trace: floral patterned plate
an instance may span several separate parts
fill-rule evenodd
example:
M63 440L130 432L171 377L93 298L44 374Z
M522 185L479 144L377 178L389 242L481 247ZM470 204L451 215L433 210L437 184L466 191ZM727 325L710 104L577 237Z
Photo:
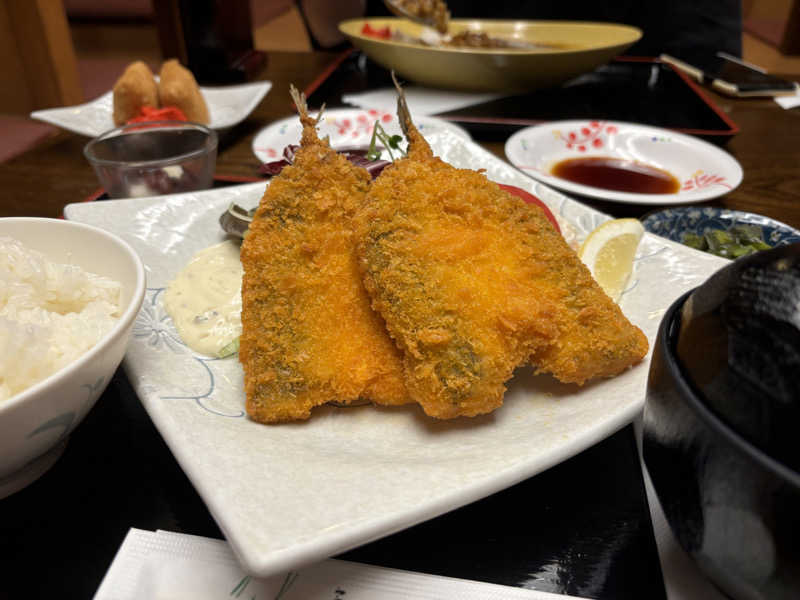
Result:
M760 227L763 241L771 247L800 242L800 232L788 225L765 216L752 213L711 207L677 207L651 213L641 220L647 231L682 244L687 233L702 236L709 230L727 230L736 225L755 225Z
M511 136L505 146L506 156L512 164L533 178L557 188L591 198L628 203L668 205L699 202L728 193L738 186L742 179L743 173L740 165L732 156L718 147L694 137L651 126L612 121L595 121L573 120L552 122L523 129ZM612 190L581 184L554 176L551 169L560 161L580 157L605 157L645 164L668 172L678 180L680 187L676 193L648 194Z
M332 147L339 149L350 147L369 147L375 123L379 122L388 135L400 135L401 131L396 114L382 110L374 109L343 108L326 110L323 114L318 130L321 137L329 136ZM263 163L280 159L286 146L299 143L302 128L296 115L275 122L260 131L255 137L252 143L253 152ZM445 130L450 131L465 140L470 140L470 135L461 127L437 118L421 116L415 119L415 124L425 136ZM405 141L400 146L405 149Z

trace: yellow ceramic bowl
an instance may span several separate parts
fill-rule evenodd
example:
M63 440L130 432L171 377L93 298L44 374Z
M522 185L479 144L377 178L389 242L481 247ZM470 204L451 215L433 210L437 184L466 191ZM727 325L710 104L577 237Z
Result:
M545 46L537 49L436 47L372 37L362 33L365 23L375 30L388 27L393 31L418 39L426 28L407 20L394 18L349 19L339 24L339 30L370 58L407 79L427 86L459 90L517 92L553 86L600 66L621 53L642 37L642 31L632 26L608 23L553 21L451 20L449 34L456 34L466 30L485 33L491 37L502 38Z

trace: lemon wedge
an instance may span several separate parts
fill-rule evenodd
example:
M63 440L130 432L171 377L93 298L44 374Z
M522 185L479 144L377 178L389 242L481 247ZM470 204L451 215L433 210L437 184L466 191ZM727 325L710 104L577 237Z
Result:
M639 220L631 218L608 220L592 231L580 247L578 254L580 258L588 268L599 285L614 302L618 302L629 280L637 248L645 229Z

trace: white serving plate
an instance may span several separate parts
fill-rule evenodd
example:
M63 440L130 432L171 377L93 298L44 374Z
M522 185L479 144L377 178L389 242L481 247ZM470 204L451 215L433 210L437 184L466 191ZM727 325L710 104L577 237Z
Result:
M729 193L741 183L743 172L739 163L729 154L718 147L695 137L656 127L615 121L570 120L550 122L516 131L505 143L505 154L510 162L532 178L562 190L593 198L627 203L669 205L699 202ZM680 191L672 194L645 194L616 191L580 184L553 176L550 169L557 163L566 159L591 156L608 157L640 162L668 171L676 177L681 185Z
M269 91L273 85L268 81L218 87L200 87L201 92L208 106L210 115L210 128L217 130L222 130L236 125L249 115ZM113 92L110 91L87 103L75 106L47 109L31 112L30 117L88 137L95 137L115 127L113 120Z
M65 208L65 217L112 230L138 250L148 271L149 288L125 362L126 372L151 418L217 521L245 569L253 575L266 576L308 564L430 519L524 480L584 450L630 422L643 408L649 359L617 377L580 387L559 384L548 376L533 376L529 368L519 369L510 383L503 408L483 417L441 422L425 417L418 407L320 407L307 422L268 427L246 419L241 366L235 358L214 359L196 354L182 344L162 305L163 290L196 251L224 240L217 218L233 201L247 208L258 204L265 182L209 191L161 197L71 204ZM627 315L654 341L661 315L676 297L696 286L728 261L646 233L640 247L632 282L620 304ZM608 217L530 179L472 142L445 131L428 137L437 155L458 167L486 169L489 179L522 187L538 196L583 235Z
M318 125L318 131L320 138L328 137L332 147L338 149L352 147L369 147L376 122L379 122L389 136L402 134L396 113L378 109L341 108L325 110ZM296 115L274 122L257 133L252 142L253 153L263 162L269 162L281 159L284 148L292 144L299 144L303 126ZM467 141L471 139L469 133L459 126L438 118L421 116L415 119L415 124L422 134L426 136L447 130ZM382 158L389 158L387 153L383 151ZM404 140L400 147L404 149L406 145ZM316 113L311 114L316 117Z

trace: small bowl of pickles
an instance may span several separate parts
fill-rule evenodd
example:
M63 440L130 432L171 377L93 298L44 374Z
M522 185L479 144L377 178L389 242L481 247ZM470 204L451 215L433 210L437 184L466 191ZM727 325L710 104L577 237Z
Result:
M759 251L790 244L800 242L800 231L788 225L765 216L747 212L710 207L684 206L662 210L648 214L642 220L643 225L647 231L705 252L733 260Z

